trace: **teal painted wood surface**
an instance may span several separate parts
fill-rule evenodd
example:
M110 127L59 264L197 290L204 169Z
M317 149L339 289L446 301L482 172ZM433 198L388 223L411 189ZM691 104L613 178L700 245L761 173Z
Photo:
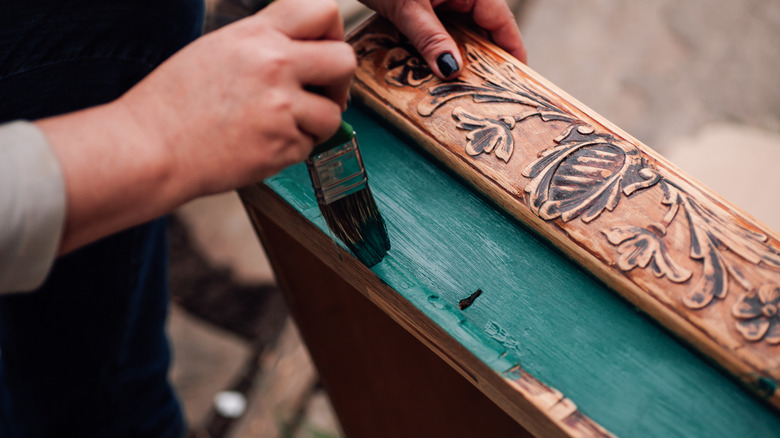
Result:
M780 417L733 381L678 342L666 332L512 218L503 213L415 150L409 143L368 115L367 110L349 109L344 118L355 127L369 174L369 183L388 226L392 247L387 257L372 270L495 371L503 374L517 364L576 403L581 411L613 433L623 437L763 437L780 436ZM316 204L304 165L292 166L265 182L320 229L328 232ZM465 310L458 309L458 302L479 289L484 292Z

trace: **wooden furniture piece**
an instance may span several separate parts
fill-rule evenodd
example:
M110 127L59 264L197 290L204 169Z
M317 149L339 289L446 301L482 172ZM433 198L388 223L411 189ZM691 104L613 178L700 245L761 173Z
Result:
M458 82L440 84L410 47L387 23L373 20L350 38L361 62L354 93L374 110L353 108L344 116L356 129L374 193L388 225L392 247L385 260L369 270L332 240L317 208L305 168L296 165L265 181L240 191L348 436L517 436L527 432L539 436L771 436L780 431L780 419L769 403L776 403L778 324L776 312L779 253L777 236L696 183L642 145L483 40L459 28L451 28L470 62ZM708 360L687 348L688 343L709 356ZM755 391L751 396L736 380L749 384Z

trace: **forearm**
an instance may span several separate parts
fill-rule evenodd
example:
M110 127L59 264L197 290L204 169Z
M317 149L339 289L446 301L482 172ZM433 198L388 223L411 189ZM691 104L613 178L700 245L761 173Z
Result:
M198 196L217 193L262 180L289 165L303 160L316 142L327 139L338 127L356 62L352 49L344 41L337 5L330 0L289 0L270 5L262 12L205 36L175 54L118 100L97 107L36 122L49 141L64 174L67 209L63 235L58 254L62 254L123 229L151 220ZM322 90L322 94L311 93L312 88Z
M58 254L62 254L123 229L153 219L170 211L186 200L190 194L177 187L178 181L173 176L173 167L160 138L142 125L121 103L117 102L36 122L47 138L60 164L65 182L66 202L67 207L64 228Z

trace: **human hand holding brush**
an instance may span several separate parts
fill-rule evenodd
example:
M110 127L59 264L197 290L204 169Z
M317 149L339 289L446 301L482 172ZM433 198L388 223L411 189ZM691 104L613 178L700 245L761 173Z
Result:
M167 213L195 197L233 189L268 177L286 166L304 159L315 145L327 139L338 127L355 67L354 53L343 41L342 23L334 0L278 0L258 13L199 39L179 52L118 100L103 105L35 122L49 141L49 149L60 170L43 176L53 193L64 191L64 200L48 207L53 220L41 223L62 224L62 228L35 231L61 255L103 237ZM495 41L519 57L525 52L505 0L363 0L401 28L424 55L439 77L456 77L457 71L444 72L438 62L443 53L450 53L459 69L463 64L455 46L438 21L433 8L444 3L456 11L471 12L476 22L492 34Z
M50 142L65 179L67 211L59 252L64 253L119 230L163 215L190 199L231 189L262 180L289 165L303 160L316 144L326 140L339 127L341 111L346 107L348 88L357 62L351 49L343 40L342 22L333 0L282 0L272 4L259 13L203 37L181 50L118 100L105 105L37 122ZM315 86L319 93L308 91Z
M369 267L382 260L390 248L390 243L387 228L368 185L368 179L355 135L348 123L342 123L342 127L332 138L316 147L306 162L319 207L329 228L350 250L357 259ZM404 33L417 48L438 76L445 79L457 76L463 61L453 39L446 31L434 12L434 7L444 4L454 11L471 14L477 24L483 27L496 42L525 62L525 49L514 17L504 0L361 0L392 21Z
M315 145L329 138L339 127L341 111L346 107L348 89L357 64L353 52L343 40L343 25L334 0L277 0L257 14L202 37L172 57L117 101L94 108L37 122L49 140L65 177L67 212L59 253L64 253L112 233L159 216L196 197L221 192L264 179L291 164L304 160ZM369 5L386 14L417 42L428 60L436 51L454 44L449 38L442 39L441 28L432 9L420 5L430 0L365 0ZM512 16L503 0L476 0L469 6L451 5L456 11L471 8L476 17L482 13L487 30ZM521 42L511 29L503 42L507 50ZM420 28L408 29L405 23L416 19L412 11L419 11ZM403 9L405 3L413 3L417 8Z

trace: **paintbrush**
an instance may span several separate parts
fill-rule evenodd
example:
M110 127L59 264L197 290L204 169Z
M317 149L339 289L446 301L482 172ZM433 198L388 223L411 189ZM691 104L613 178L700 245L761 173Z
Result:
M327 141L316 146L306 160L306 163L319 207L328 226L331 230L361 262L370 267L381 261L390 248L390 244L385 223L368 186L368 179L353 128L343 120L338 131Z

